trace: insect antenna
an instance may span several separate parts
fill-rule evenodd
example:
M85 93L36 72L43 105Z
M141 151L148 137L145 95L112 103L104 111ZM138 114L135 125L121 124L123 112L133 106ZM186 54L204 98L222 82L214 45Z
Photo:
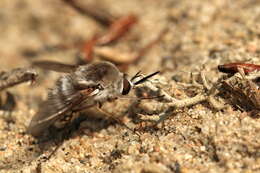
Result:
M139 71L129 80L132 82L137 78L142 76L141 73L141 71Z

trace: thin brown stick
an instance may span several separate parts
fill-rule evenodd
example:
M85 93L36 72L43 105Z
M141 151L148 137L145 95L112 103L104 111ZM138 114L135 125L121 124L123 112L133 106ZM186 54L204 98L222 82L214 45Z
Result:
M123 16L118 19L112 23L111 24L107 33L98 39L97 45L104 45L108 44L117 40L127 33L133 25L137 23L137 18L135 15L131 14L129 15Z

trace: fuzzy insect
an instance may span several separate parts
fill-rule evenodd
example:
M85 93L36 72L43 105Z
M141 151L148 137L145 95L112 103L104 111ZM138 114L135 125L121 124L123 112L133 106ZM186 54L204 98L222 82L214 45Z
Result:
M159 73L158 71L140 79L140 74L138 73L129 80L128 80L126 75L120 72L114 64L105 61L79 66L67 65L49 61L45 61L41 62L35 62L34 65L52 70L63 72L69 72L58 79L55 86L49 91L47 100L43 102L38 113L33 117L28 128L27 132L35 136L41 136L47 128L55 124L59 121L65 119L67 115L71 115L73 112L77 112L90 107L97 105L101 106L104 102L113 100L121 96L129 93L134 86L144 82L149 78Z

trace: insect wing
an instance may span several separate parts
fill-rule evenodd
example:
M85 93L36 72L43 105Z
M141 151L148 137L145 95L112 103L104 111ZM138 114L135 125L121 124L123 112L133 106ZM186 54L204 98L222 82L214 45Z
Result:
M80 91L73 95L69 98L67 98L67 102L66 106L63 106L59 105L59 102L57 102L56 98L50 97L47 101L43 102L38 113L33 117L27 130L28 133L34 136L38 136L42 135L42 133L57 121L67 114L71 113L76 106L78 110L80 110L80 106L84 106L81 104L85 102L83 101L88 98L95 90L96 89L90 88L89 89L85 89Z
M65 64L57 62L51 61L36 61L32 63L32 65L46 70L51 70L53 71L67 73L74 72L78 66L77 65L73 65Z

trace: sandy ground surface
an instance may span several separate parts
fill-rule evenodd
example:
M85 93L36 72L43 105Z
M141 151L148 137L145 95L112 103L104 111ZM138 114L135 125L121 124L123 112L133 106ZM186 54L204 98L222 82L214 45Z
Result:
M173 173L204 172L260 172L260 124L259 117L254 118L231 104L227 104L227 108L220 110L213 109L209 104L204 102L188 107L172 111L167 119L154 128L140 119L154 117L136 111L140 109L133 99L127 100L121 100L104 105L105 109L113 115L118 117L129 126L138 130L140 137L119 124L95 115L103 115L97 112L81 113L85 116L93 115L80 123L78 129L70 132L69 136L61 142L59 138L39 143L25 132L30 120L39 108L39 103L47 97L47 88L52 88L56 79L63 74L37 69L39 73L39 78L33 86L24 84L8 89L14 96L17 102L16 108L11 112L1 111L0 118L0 172L62 172L66 173L101 172ZM180 83L190 83L190 72L197 72L205 65L206 77L212 81L216 81L222 74L218 72L216 65L236 61L250 61L260 64L260 0L254 0L166 0L162 1L150 0L99 0L98 3L105 7L112 15L120 16L132 13L138 15L139 21L127 36L112 46L126 52L136 51L155 38L165 28L169 29L160 42L153 47L136 65L129 65L127 73L131 76L141 69L143 73L147 74L159 70L163 72L155 78L161 81L161 88L175 98L182 99L194 96L197 90L188 89ZM49 49L54 45L75 43L79 40L89 39L97 32L102 32L106 30L90 18L80 14L60 1L47 0L43 1L27 0L0 0L0 70L7 70L18 67L28 67L33 60L49 59L65 63L76 63L76 56L79 50L75 48L70 48L59 50ZM154 109L161 105L160 101L152 100L142 100ZM50 159L46 159L58 144L60 146ZM33 51L44 50L37 54L32 56Z

